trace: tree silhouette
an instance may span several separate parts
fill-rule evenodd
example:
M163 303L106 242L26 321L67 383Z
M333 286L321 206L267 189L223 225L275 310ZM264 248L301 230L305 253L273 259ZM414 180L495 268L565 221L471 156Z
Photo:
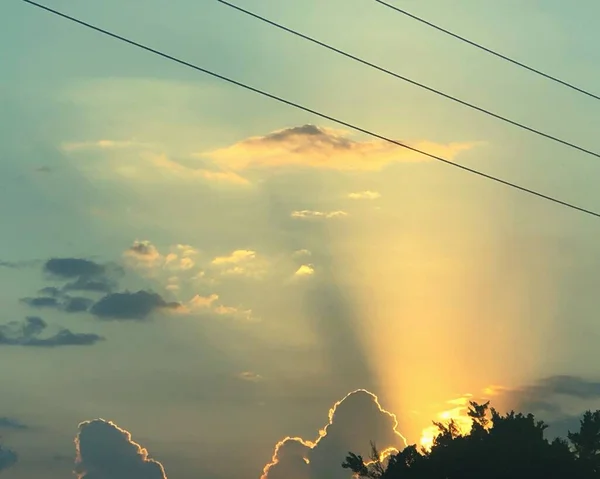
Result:
M342 465L362 479L600 479L600 411L588 411L582 416L579 432L568 433L568 441L559 437L550 442L544 436L547 425L530 414L518 413L511 411L503 415L489 406L489 402L481 404L471 401L467 412L472 421L469 433L462 433L454 421L434 423L438 432L429 451L412 445L386 459L381 459L373 444L370 462L365 462L361 456L349 453Z

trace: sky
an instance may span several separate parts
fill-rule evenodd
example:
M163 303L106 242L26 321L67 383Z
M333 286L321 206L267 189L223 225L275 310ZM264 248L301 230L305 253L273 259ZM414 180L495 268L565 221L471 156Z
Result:
M0 474L7 479L87 477L104 479L347 478L340 465L348 451L366 454L372 439L383 449L431 440L431 419L463 418L467 401L490 399L497 408L523 408L547 420L556 434L564 434L583 410L600 408L598 293L599 222L594 218L493 183L222 82L72 24L16 0L0 5L0 282L0 378ZM507 125L343 58L260 23L213 0L76 2L72 0L46 0L44 4L217 72L448 159L598 211L598 159ZM370 0L246 0L239 5L423 83L598 152L599 103L451 39ZM397 6L594 92L600 74L598 2L520 1L466 0L462 2L395 0Z

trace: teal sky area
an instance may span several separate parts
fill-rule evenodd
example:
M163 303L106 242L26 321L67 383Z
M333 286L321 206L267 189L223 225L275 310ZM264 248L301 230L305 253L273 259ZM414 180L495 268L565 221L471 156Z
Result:
M0 452L0 472L7 479L71 477L79 437L78 475L104 479L308 477L346 479L340 464L348 450L363 452L375 438L390 445L425 441L430 420L445 412L463 418L466 397L489 397L502 407L528 407L562 426L584 409L600 407L600 371L598 367L598 219L502 186L286 106L75 25L18 0L6 0L0 7L0 370L0 439L18 458L12 465ZM45 5L234 79L465 165L599 212L600 159L537 136L370 69L252 19L214 0L45 1ZM369 0L245 0L238 5L429 86L594 151L599 151L600 102L499 60ZM390 0L394 5L600 95L599 4L593 1ZM124 429L165 468L162 472L132 444ZM316 442L332 407L336 410L326 436ZM273 454L277 443L288 435L314 442L288 441Z

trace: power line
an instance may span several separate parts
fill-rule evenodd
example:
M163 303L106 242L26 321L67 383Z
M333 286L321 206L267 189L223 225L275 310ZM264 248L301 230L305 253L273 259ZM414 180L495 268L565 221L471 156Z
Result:
M395 6L382 0L373 0L378 3L395 11L457 39L461 41L499 58L557 83L594 99L600 100L600 96L568 82L530 66L484 46L474 41L468 39L458 34L452 32L440 26L426 20L405 10Z
M114 33L30 0L21 0L24 2L60 17L100 33L177 63L188 67L260 95L341 125L367 135L415 152L448 165L520 191L589 215L600 218L600 213L576 205L542 193L463 165L451 161L439 156L397 141L385 136L302 105L268 92L196 65Z
M418 82L354 55L333 46L308 35L299 32L267 18L224 0L216 0L222 4L279 29L308 41L369 67L428 91L460 104L522 129L593 156L600 158L600 153L598 153L552 135L543 132L535 128L531 127L495 113L489 110L463 100Z

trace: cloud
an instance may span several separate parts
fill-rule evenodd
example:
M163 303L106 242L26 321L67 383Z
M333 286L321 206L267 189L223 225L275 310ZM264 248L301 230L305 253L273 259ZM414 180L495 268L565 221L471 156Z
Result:
M195 295L189 302L188 306L193 310L212 307L214 302L218 300L219 296L216 294L212 294L208 296Z
M51 275L59 278L68 279L83 277L91 277L101 275L105 273L105 267L102 265L86 259L74 258L52 258L47 261L44 266L44 270Z
M323 169L348 170L379 170L392 162L425 161L427 157L382 140L368 140L358 141L351 138L349 132L307 124L306 125L278 130L264 136L250 137L231 146L197 155L210 158L221 167L236 171L252 168L261 168L289 166L309 167ZM474 147L475 143L458 143L440 144L422 141L409 145L449 159L453 158L459 153Z
M249 181L245 178L234 172L226 169L218 170L203 168L193 168L172 160L166 154L148 155L148 158L152 165L180 179L189 180L198 179L202 179L215 182L229 183L237 185L248 185Z
M304 277L311 276L315 273L314 267L311 265L301 265L298 269L294 274L294 276L300 277Z
M94 301L88 298L82 297L67 297L64 301L62 307L65 312L74 313L87 311L92 305Z
M28 426L17 420L13 418L5 417L0 417L0 428L3 429L8 429L23 430L28 429Z
M27 297L21 299L21 303L22 302L32 307L39 308L43 308L47 307L52 308L59 308L59 303L56 297Z
M138 261L145 263L153 263L160 259L161 255L158 250L151 242L146 240L141 241L137 240L124 252L124 256L134 258Z
M63 286L63 290L68 291L109 292L115 287L115 281L108 275L116 273L115 269L109 269L106 265L100 264L90 260L79 258L53 258L46 261L44 265L44 270L48 275L57 279L66 280L71 280Z
M189 245L181 244L177 244L170 247L170 252L164 255L160 253L157 247L147 240L142 241L136 240L123 254L124 259L129 267L143 271L153 276L157 274L159 270L180 271L184 271L189 270L195 266L196 262L196 258L199 253L196 249Z
M17 454L13 451L4 447L0 446L0 471L8 468L12 466L17 462L18 458Z
M249 250L235 250L229 255L225 256L217 257L213 259L212 264L216 265L231 264L237 264L251 260L256 257L256 252Z
M316 441L307 440L297 437L288 437L278 442L271 461L264 468L261 479L284 479L295 478L318 479L348 479L350 474L340 466L350 450L368 457L371 441L376 443L382 454L386 455L406 446L405 438L397 431L398 423L396 416L382 408L376 396L368 391L362 389L351 392L330 408L328 424L320 431Z
M254 372L249 371L245 371L240 373L237 377L245 381L254 382L258 382L262 380L262 376Z
M12 322L4 325L0 325L0 346L17 346L40 347L81 346L86 346L95 344L105 339L97 334L89 333L74 333L68 329L64 328L59 329L55 334L45 337L39 337L48 327L47 323L43 319L36 316L29 316L22 323Z
M167 309L176 309L182 306L178 303L165 301L159 294L142 290L135 292L127 292L111 293L103 297L99 300L91 307L90 312L99 319L114 320L145 320L154 312Z
M147 450L132 440L131 434L114 423L101 419L81 423L75 440L76 450L75 472L79 479L167 479L166 473L161 463L149 457Z
M63 295L59 290L55 291L48 288L43 288L53 296L28 297L20 299L21 301L31 307L38 308L50 308L59 310L70 313L74 313L87 311L94 302L93 300L83 297L71 297L67 295Z
M348 198L360 200L361 199L368 200L372 200L377 199L381 197L380 193L368 190L360 192L356 192L348 194Z
M561 398L569 398L577 400L591 400L600 399L600 381L589 380L576 375L553 375L541 379L535 383L517 388L490 388L487 392L492 396L516 409L561 416L561 408L559 403Z
M301 210L297 211L293 211L291 214L291 218L304 219L324 219L339 218L343 217L348 216L348 212L337 210L339 211L324 212L312 210Z
M255 251L242 249L233 251L228 255L216 257L212 260L211 265L218 267L221 274L228 275L249 276L258 278L264 276L267 270L267 264L265 260L259 257Z

